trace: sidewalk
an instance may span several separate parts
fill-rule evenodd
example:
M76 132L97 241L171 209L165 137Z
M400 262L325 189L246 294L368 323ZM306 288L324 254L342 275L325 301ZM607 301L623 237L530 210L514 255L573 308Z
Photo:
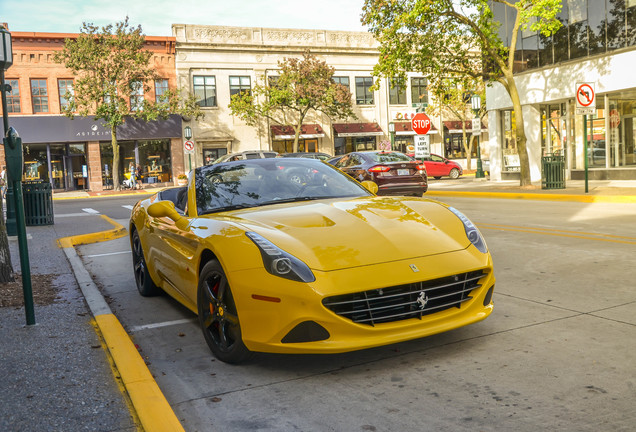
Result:
M1 288L3 305L11 304L0 308L0 368L3 372L0 382L0 430L9 432L20 431L138 431L130 405L122 391L104 344L96 330L94 320L63 250L57 244L57 238L79 233L71 218L59 218L53 226L27 227L29 257L35 306L35 325L26 326L17 238L9 238L11 258L18 282ZM99 218L95 223L98 231L110 229L111 225Z
M122 386L120 372L111 366L112 360L101 337L80 286L64 251L56 244L59 238L81 234L70 218L59 218L53 226L27 227L32 280L41 275L46 277L34 285L34 293L45 294L41 300L36 297L35 311L36 325L27 327L23 304L0 308L0 368L4 371L0 386L0 430L7 431L137 431L139 422L135 414L135 409ZM583 181L568 181L566 189L544 190L537 186L531 189L521 189L516 181L496 182L467 176L456 180L429 180L429 190L424 196L449 195L472 197L561 200L620 202L636 203L636 181L589 181L589 192L585 193ZM63 192L54 194L54 200L127 195L137 195L141 198L160 189L154 188L137 191L106 192L100 194L88 192ZM17 239L10 239L11 260L16 271L20 269ZM112 225L100 218L95 231L112 229Z

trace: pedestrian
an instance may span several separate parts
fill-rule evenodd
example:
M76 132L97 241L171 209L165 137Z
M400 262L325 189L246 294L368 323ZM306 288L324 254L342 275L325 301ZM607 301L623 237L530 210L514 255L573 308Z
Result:
M7 183L7 179L6 166L2 166L2 170L0 173L0 177L1 195L2 199L5 199L6 197Z
M130 162L129 167L129 172L130 176L129 181L129 188L134 189L136 185L136 177L135 179L136 170L134 162Z
M141 189L142 185L142 169L140 165L138 164L137 163L136 170L136 177L138 185L138 188Z

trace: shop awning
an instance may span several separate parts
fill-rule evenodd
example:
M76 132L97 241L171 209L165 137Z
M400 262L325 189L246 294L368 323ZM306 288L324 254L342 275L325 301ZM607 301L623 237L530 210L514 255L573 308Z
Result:
M443 123L447 133L452 134L463 134L462 127L462 121L444 121ZM465 127L467 133L472 133L472 121L464 121ZM483 123L480 123L481 127L481 132L488 132Z
M338 137L352 137L375 136L382 136L385 134L384 132L377 123L339 123L337 124L333 124L333 126L335 133Z
M290 125L272 125L270 127L272 135L274 140L281 140L294 139L295 135L294 128ZM303 124L301 127L301 132L298 138L302 139L321 138L325 136L324 132L320 125L316 124Z
M395 135L416 135L412 128L412 124L409 120L409 122L394 122L395 130ZM427 134L427 135L432 134L437 134L438 131L433 124Z

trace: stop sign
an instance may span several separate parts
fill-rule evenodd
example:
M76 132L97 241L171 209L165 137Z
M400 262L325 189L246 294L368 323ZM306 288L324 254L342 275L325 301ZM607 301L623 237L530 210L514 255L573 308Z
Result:
M419 135L426 135L431 127L431 121L429 117L424 113L417 113L411 120L412 124L412 128L415 133Z

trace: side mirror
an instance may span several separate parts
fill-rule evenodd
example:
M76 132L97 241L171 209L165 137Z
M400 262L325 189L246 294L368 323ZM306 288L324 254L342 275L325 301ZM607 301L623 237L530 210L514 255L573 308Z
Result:
M176 223L176 225L179 229L186 230L189 224L189 220L182 216L176 211L175 206L173 202L168 200L162 200L164 201L159 201L152 204L147 208L148 215L154 218L158 218L167 217Z
M362 180L361 184L363 187L369 191L374 194L377 194L378 190L378 186L375 182L367 180L363 181Z

